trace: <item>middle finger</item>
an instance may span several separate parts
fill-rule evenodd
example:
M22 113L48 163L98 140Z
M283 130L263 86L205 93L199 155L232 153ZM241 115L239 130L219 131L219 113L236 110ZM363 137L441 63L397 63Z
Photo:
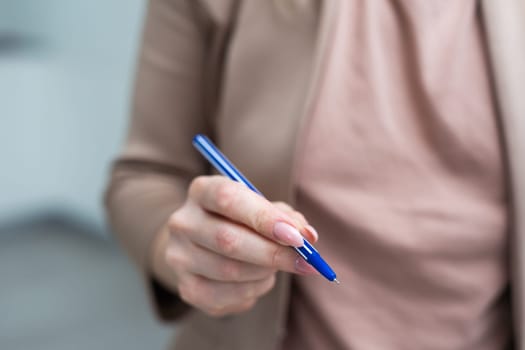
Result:
M298 256L290 247L281 245L273 242L263 237L245 226L228 221L217 215L202 210L200 219L195 221L200 223L193 228L193 232L190 233L192 241L214 252L228 257L237 260L260 266L291 272L297 273L296 266L296 260Z

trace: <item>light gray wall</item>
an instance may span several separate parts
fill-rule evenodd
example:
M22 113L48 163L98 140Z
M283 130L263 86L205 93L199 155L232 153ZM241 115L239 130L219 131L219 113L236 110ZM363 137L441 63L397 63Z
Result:
M30 48L8 54L0 54L0 222L59 207L75 213L98 225L104 223L100 201L110 160L120 147L127 120L132 79L145 4L145 0L0 0L0 34L13 33L30 39Z

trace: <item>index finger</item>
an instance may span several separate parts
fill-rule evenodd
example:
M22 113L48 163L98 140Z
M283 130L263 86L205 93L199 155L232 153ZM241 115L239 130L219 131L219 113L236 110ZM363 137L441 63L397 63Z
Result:
M295 220L261 196L239 183L221 176L204 176L195 178L190 186L189 193L189 198L195 201L198 205L207 210L247 226L265 237L283 244L299 247L303 246L303 238L297 228L297 224Z

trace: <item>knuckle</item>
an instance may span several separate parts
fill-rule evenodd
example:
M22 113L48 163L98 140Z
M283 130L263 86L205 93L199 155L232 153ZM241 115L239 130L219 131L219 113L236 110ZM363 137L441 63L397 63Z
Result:
M168 250L164 255L165 260L168 266L171 266L172 268L176 268L180 269L187 265L187 260L184 254L178 249L174 249L172 250Z
M272 211L269 207L265 207L260 209L256 212L256 213L253 220L253 227L256 231L261 232L263 232L265 227L268 226L267 224L270 220L272 217Z
M269 262L270 260L270 265L269 267L273 269L278 269L281 267L282 255L283 252L286 247L276 245L271 251L270 253L270 257Z
M216 245L219 252L225 255L230 255L236 251L238 244L239 237L236 233L227 227L221 226L217 228L215 236Z
M274 206L283 211L294 218L296 220L300 222L306 223L307 221L304 215L300 212L296 210L291 206L289 204L284 202L279 201L277 202L273 202Z
M264 293L268 292L270 290L275 286L276 282L276 275L274 274L270 276L266 287Z
M293 211L293 214L295 218L304 223L307 222L305 216L301 213L297 211Z
M185 302L189 304L194 304L196 300L194 291L196 290L191 286L192 283L185 281L186 282L181 282L178 287L178 293L181 299Z
M199 194L203 192L207 185L208 181L206 177L204 176L196 176L191 182L189 186L188 193L190 197L194 197Z
M285 211L291 211L293 210L291 206L285 202L281 201L277 201L272 203L278 208Z
M187 224L185 216L182 210L176 210L170 217L168 221L168 228L171 233L178 233L186 231L188 228L188 224Z
M216 204L220 212L229 212L238 194L238 187L233 184L232 182L228 181L224 181L217 185L215 197Z

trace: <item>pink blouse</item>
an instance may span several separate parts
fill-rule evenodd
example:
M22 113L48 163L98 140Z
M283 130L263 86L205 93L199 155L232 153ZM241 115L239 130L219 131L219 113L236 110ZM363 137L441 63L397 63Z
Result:
M505 294L509 280L507 268L507 203L504 168L498 125L477 1L439 0L348 0L340 2L341 9L317 107L304 135L305 147L299 162L298 207L321 234L317 247L338 274L341 285L332 284L319 277L294 279L288 332L283 349L404 349L502 349L509 340L509 301Z

